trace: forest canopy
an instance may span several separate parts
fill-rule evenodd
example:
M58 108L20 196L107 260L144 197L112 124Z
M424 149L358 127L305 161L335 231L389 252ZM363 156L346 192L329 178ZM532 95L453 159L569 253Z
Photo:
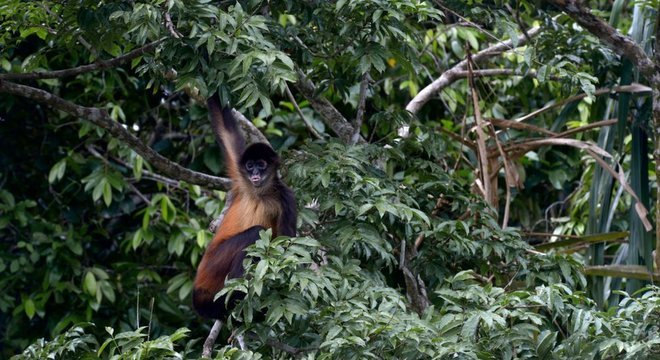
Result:
M653 283L660 278L660 211L657 180L660 173L660 77L658 1L429 1L407 0L272 1L150 0L102 1L1 0L0 13L0 289L0 357L17 359L198 359L213 321L197 316L190 301L195 272L229 197L231 182L205 106L211 95L230 105L248 143L267 142L282 156L281 176L297 195L297 237L275 236L267 229L249 249L245 277L228 281L222 294L245 294L222 326L211 357L219 359L317 358L470 359L652 359L660 357L660 290ZM245 338L245 350L235 339Z

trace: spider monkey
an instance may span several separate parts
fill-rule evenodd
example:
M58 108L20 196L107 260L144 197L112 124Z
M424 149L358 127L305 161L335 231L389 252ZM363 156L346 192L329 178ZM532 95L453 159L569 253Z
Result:
M294 193L280 179L277 172L280 162L279 157L269 144L255 143L246 148L245 142L238 130L237 123L228 107L222 109L216 95L207 100L210 117L217 140L224 149L225 159L228 175L231 179L233 199L209 246L206 250L199 265L194 283L193 296L193 306L200 315L208 318L223 319L236 301L243 297L235 294L229 302L230 309L226 307L224 297L214 301L215 294L223 288L226 280L243 276L244 272L242 263L246 255L245 248L257 241L261 229L272 228L273 235L295 236L297 211Z

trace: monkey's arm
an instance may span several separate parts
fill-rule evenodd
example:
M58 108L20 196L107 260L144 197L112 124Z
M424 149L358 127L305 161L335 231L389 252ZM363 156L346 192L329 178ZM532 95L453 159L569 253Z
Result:
M228 174L234 181L239 178L238 165L241 155L245 149L245 142L241 134L238 129L236 121L231 113L231 107L222 108L216 94L207 99L207 104L214 132L217 140L224 149Z

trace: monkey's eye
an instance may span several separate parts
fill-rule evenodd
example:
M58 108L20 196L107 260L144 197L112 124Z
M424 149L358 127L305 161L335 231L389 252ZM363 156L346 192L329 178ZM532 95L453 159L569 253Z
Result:
M254 161L250 160L248 160L245 165L245 166L248 171L252 171L254 167Z
M267 162L264 160L257 160L256 162L256 166L259 170L263 170L266 169L267 165Z

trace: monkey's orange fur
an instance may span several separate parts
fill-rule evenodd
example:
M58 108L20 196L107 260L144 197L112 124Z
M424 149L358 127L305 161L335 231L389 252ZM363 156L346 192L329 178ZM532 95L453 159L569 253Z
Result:
M233 200L203 257L198 268L193 291L193 305L200 315L217 319L226 316L227 310L224 299L214 300L215 294L223 288L226 279L243 276L242 262L245 257L245 248L257 240L261 229L271 228L274 235L295 236L296 216L295 199L292 191L280 181L277 172L279 158L268 144L254 144L246 149L244 141L237 128L236 122L228 109L221 111L217 99L211 97L208 101L210 114L218 140L224 148L227 171L233 183L232 188ZM268 165L263 171L263 184L256 186L251 182L247 173L244 169L246 161L255 159L262 160ZM234 305L230 300L229 305Z

